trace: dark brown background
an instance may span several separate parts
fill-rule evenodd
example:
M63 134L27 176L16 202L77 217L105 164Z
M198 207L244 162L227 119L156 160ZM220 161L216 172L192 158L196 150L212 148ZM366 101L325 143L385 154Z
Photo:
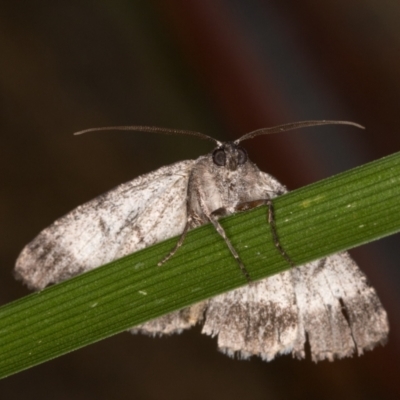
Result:
M0 300L3 305L29 293L11 275L14 262L22 247L52 221L78 205L124 181L171 162L199 156L210 149L208 144L195 139L135 133L100 133L74 138L71 132L95 126L134 124L199 130L223 140L231 139L256 128L305 119L351 119L368 127L365 132L345 127L323 127L259 138L245 144L254 162L293 189L400 150L400 24L400 3L388 0L260 1L213 0L159 1L98 0L90 1L1 1L0 8ZM392 328L388 345L358 358L319 364L282 357L270 363L232 360L216 352L216 341L199 335L199 328L171 338L154 339L125 333L0 381L0 396L5 399L242 399L310 399L390 399L400 397L400 372L399 295L400 281L398 235L351 251L372 282L388 311Z

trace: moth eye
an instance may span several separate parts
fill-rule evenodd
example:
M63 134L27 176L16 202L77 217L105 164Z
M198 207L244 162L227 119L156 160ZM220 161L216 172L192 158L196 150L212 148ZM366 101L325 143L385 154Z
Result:
M213 153L213 162L218 166L225 166L226 162L226 155L224 150L220 149L216 149Z
M238 148L238 164L240 165L245 164L248 158L247 153L243 148Z

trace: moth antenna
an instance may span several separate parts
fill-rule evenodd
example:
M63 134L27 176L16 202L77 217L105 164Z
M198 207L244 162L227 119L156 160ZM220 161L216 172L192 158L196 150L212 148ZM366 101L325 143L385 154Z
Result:
M111 126L109 127L105 127L91 128L79 131L74 133L74 135L80 135L85 133L101 131L109 131L113 130L126 131L132 131L154 133L158 133L170 135L185 135L194 136L198 137L202 139L211 141L219 146L221 143L215 139L205 134L199 132L186 130L174 129L146 126Z
M259 129L248 133L244 135L235 141L235 145L245 140L253 138L256 136L281 132L302 128L314 126L327 125L348 125L356 127L362 129L366 129L361 125L353 122L347 121L323 120L312 120L308 121L303 121L291 123L280 125L274 127L266 128Z

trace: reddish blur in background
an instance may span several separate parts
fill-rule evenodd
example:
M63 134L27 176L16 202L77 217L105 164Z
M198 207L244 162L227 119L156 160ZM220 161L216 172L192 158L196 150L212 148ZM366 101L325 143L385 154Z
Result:
M38 0L25 2L7 1L0 2L0 190L0 300L3 305L29 293L12 275L14 261L25 244L51 222L78 205L140 174L176 161L196 157L211 150L208 143L192 138L135 133L107 132L75 137L71 133L85 128L112 125L148 125L197 130L227 141L253 129L306 119L331 119L352 120L367 126L365 131L343 126L313 128L258 138L245 143L250 156L263 169L294 189L400 150L400 2L389 0L260 1L215 0L157 1L100 0L91 2ZM389 315L391 330L388 344L360 357L333 362L296 361L287 355L267 364L254 357L251 361L232 360L216 351L216 340L200 335L198 327L178 336L156 339L124 333L0 381L0 396L5 399L234 399L389 399L400 398L399 306L400 302L399 235L357 248L351 252L377 290Z

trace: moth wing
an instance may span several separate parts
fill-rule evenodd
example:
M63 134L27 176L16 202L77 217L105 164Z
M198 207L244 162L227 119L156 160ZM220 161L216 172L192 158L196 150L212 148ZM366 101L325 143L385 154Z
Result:
M340 253L287 271L209 300L202 332L212 336L218 336L218 345L221 351L231 356L238 355L241 359L256 355L267 361L274 359L277 355L290 353L297 358L305 358L305 344L309 341L312 361L319 361L325 359L331 360L362 353L386 341L389 329L387 316L374 289L368 285L366 278L347 253Z
M297 304L299 311L299 331L298 340L293 349L293 355L299 358L304 358L304 343L307 336L310 345L312 361L317 361L325 359L331 360L350 356L355 353L361 355L366 350L370 350L378 344L382 344L386 342L389 329L387 315L374 289L370 286L366 277L351 258L347 252L342 252L291 270L295 289Z
M41 289L51 283L56 283L74 276L181 233L186 223L186 202L188 181L191 169L195 161L187 160L157 170L120 185L108 192L78 207L45 229L23 249L16 263L15 272L30 288Z
M246 286L210 299L207 308L202 333L218 337L218 346L221 351L231 356L236 355L240 358L247 358L253 355L257 355L268 361L272 359L278 354L290 353L298 335L298 310L296 305L294 289L289 270L263 280L252 283Z
M310 344L311 356L314 361L346 357L356 353L361 354L366 350L386 341L389 329L387 316L374 289L369 285L365 276L346 252L327 257L284 272L210 299L206 309L202 333L218 337L218 345L221 351L229 355L247 358L252 355L257 355L268 361L281 354L289 353L298 358L304 358L306 341ZM260 183L272 198L285 192L286 188L268 174L261 172Z
M190 328L203 320L204 312L207 306L208 301L205 301L162 316L130 329L130 332L134 334L139 333L146 334L152 336L170 335L171 334L180 333L184 330Z

